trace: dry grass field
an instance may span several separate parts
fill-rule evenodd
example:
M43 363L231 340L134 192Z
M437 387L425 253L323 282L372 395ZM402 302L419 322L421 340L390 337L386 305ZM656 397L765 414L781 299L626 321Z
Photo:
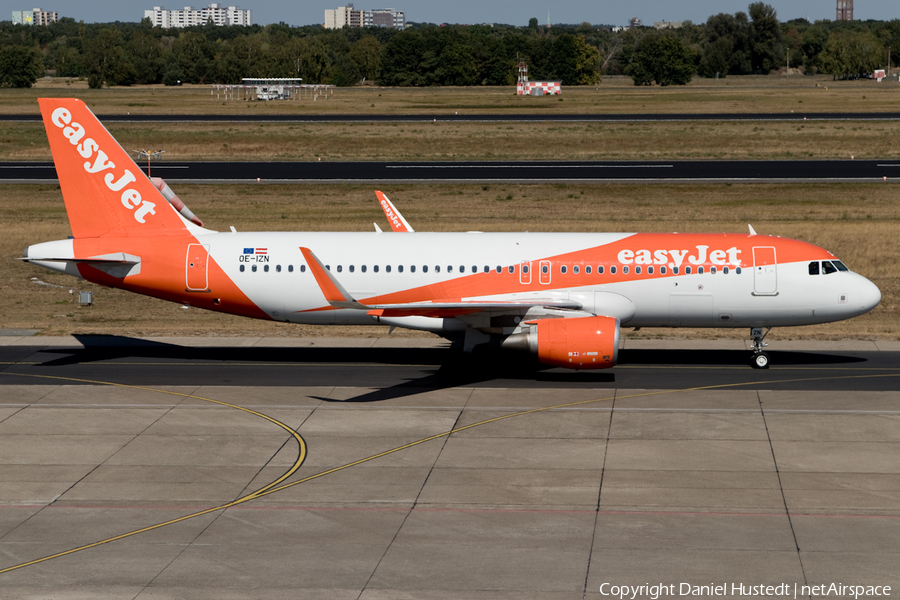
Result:
M37 113L36 98L44 96L80 97L98 114L374 114L529 113L533 114L584 113L729 113L840 112L850 110L860 112L896 112L900 84L896 80L877 83L871 80L833 82L830 76L769 76L729 77L715 80L696 77L688 86L634 86L630 77L606 77L600 85L582 87L564 86L562 96L528 97L516 96L514 87L408 88L383 88L379 87L337 88L329 99L261 102L217 99L208 85L118 87L96 90L88 90L86 82L64 78L43 78L31 89L17 90L5 89L0 92L0 114Z
M107 123L107 127L126 149L155 148L165 149L164 161L217 160L286 160L295 161L336 160L438 160L688 160L711 159L745 160L764 159L799 159L900 158L900 144L895 143L895 122L878 123L846 121L777 122L688 121L682 122L579 123L545 122L522 124L496 122L384 123L297 123L289 124L193 123L163 124ZM51 160L43 124L0 122L0 160Z
M883 304L870 314L844 323L774 331L773 337L900 339L900 265L889 242L900 238L900 217L895 186L888 184L571 184L563 185L395 185L385 191L419 231L746 231L747 222L763 233L803 239L832 250L853 269L876 281L884 295ZM108 124L111 131L128 150L149 146L166 149L166 160L470 160L709 159L896 158L900 152L892 141L893 123L808 121L804 123L710 121L667 123L585 123L283 124ZM84 81L42 80L30 90L0 90L0 114L37 113L37 96L78 96L98 114L287 114L646 113L897 111L898 82L832 82L828 77L785 77L770 76L701 80L684 87L634 87L628 78L608 78L597 87L564 89L562 97L516 97L512 88L336 89L332 99L271 102L217 101L207 86L88 89ZM46 334L99 333L126 335L384 335L384 328L321 328L283 325L215 314L87 284L13 260L29 244L66 237L70 233L60 193L55 185L0 185L0 284L0 328L32 328ZM230 224L241 230L369 230L383 219L369 185L183 186L175 190L212 229L226 230ZM49 160L50 154L41 124L0 122L0 160ZM633 335L747 336L744 330L645 330ZM94 290L94 308L77 308L70 290Z
M287 124L193 123L107 123L111 131L128 150L151 147L165 149L164 160L497 160L800 159L897 158L900 148L893 140L894 123L839 121L776 122L688 121L684 122L574 123L535 122L526 124L446 122L424 123L291 123ZM894 81L879 84L868 80L833 82L826 77L747 76L715 80L696 79L690 86L634 87L628 78L609 78L598 86L565 88L561 97L516 97L513 88L339 88L329 100L262 101L215 101L208 86L163 87L157 86L90 90L82 80L42 79L33 90L0 90L0 114L38 113L36 98L43 96L78 96L98 114L411 114L522 113L544 115L580 113L815 112L852 110L862 112L896 111L900 85ZM0 122L0 160L50 160L49 149L41 123Z
M671 184L641 185L619 184L562 184L558 185L398 185L384 189L418 231L537 231L744 232L751 222L758 232L802 239L830 249L855 270L874 280L885 294L881 306L867 316L845 322L822 326L774 330L773 338L865 339L900 339L900 268L892 242L900 237L900 208L896 200L896 187L889 184L749 184L717 185ZM284 325L221 315L88 284L14 260L28 244L66 237L70 233L60 193L55 185L0 186L0 296L5 304L0 315L0 328L33 328L46 334L97 333L124 335L255 335L278 336L321 335L384 335L383 328L323 328ZM344 185L237 185L233 186L181 185L175 190L211 229L226 230L232 224L239 230L342 230L371 231L373 220L383 226L383 217L370 186ZM642 330L638 336L746 337L745 330ZM95 307L78 308L69 290L94 290Z

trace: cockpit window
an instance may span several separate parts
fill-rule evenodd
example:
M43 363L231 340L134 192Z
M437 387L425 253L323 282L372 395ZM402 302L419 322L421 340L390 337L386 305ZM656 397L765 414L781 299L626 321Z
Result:
M823 272L825 275L837 272L837 268L829 261L822 261Z
M836 261L832 261L833 265L840 271L849 271L849 269L840 261L834 260Z
M814 261L809 263L808 268L809 275L816 275L820 274L819 262L818 261Z

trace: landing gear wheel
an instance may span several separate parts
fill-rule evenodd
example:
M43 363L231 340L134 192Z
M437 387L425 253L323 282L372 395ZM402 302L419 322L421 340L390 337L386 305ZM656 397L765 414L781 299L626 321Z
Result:
M753 368L760 369L764 369L768 368L769 362L769 356L761 350L769 344L763 342L766 336L771 330L770 326L764 333L762 328L751 328L751 336L752 340L751 345L752 354L750 363Z
M767 354L763 352L759 352L752 357L751 366L758 369L764 369L768 368L769 362L769 358Z

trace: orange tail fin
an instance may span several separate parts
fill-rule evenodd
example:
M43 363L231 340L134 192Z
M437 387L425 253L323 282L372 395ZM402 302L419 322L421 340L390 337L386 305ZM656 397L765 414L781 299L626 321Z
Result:
M83 102L77 99L40 98L39 103L59 181L73 233L75 238L163 235L186 231L185 223L169 203Z

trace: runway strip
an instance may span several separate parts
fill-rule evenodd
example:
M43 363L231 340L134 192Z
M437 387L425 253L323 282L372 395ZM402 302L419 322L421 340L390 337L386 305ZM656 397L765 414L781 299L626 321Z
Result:
M529 183L552 182L728 182L791 181L800 182L823 181L900 182L900 160L818 160L814 161L613 161L576 162L572 161L488 162L193 162L177 163L155 162L152 173L171 183L363 183L508 182ZM0 183L31 183L56 181L56 172L52 162L0 162Z
M371 347L358 347L358 340L262 340L252 347L234 346L231 340L210 338L201 348L189 339L142 340L109 336L87 336L58 345L39 346L42 338L19 338L14 344L0 345L0 371L37 376L52 368L54 375L87 380L103 380L125 385L210 385L249 386L262 378L270 386L328 386L336 384L377 389L374 396L363 396L356 401L382 400L414 395L424 390L475 386L506 388L552 388L561 384L581 389L649 388L658 389L691 388L699 378L710 385L729 385L745 380L751 353L738 343L699 342L679 348L653 341L626 341L617 368L599 371L574 371L547 368L519 355L504 353L470 356L450 350L442 340L396 339ZM774 389L807 389L886 390L900 389L894 381L878 378L879 374L900 372L900 351L877 351L875 345L812 344L803 352L804 345L774 343L768 348L772 367L753 375Z
M212 122L297 123L360 122L637 122L700 121L889 121L900 120L900 112L864 113L811 113L791 112L787 113L685 113L663 114L646 113L612 114L452 114L445 113L380 115L355 114L317 115L290 114L274 115L225 115L221 114L173 115L125 115L119 114L97 115L101 122ZM39 113L15 115L0 115L0 121L23 122L36 122L41 120Z

